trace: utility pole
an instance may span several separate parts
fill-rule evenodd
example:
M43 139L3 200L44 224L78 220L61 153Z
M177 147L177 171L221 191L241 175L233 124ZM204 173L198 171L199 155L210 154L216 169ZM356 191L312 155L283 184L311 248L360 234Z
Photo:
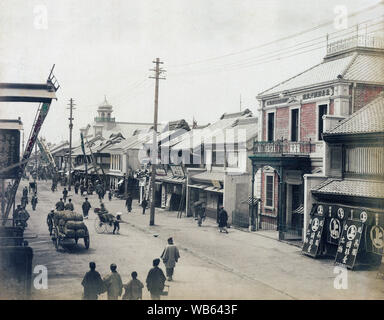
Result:
M70 132L69 141L69 167L68 186L68 191L71 191L72 177L72 172L71 174L72 168L72 163L71 159L72 151L72 133L73 125L72 120L74 120L73 115L73 109L75 109L74 106L75 106L74 101L71 97L70 99L69 108L66 108L70 110L70 117L68 118L70 122L69 127L69 134Z
M37 151L37 144L35 144L35 169L34 182L36 187L36 182L37 180L35 179L38 179L38 166Z
M155 183L157 162L158 158L157 145L157 131L158 109L158 104L159 84L159 80L161 79L165 80L164 76L163 78L159 76L166 71L159 67L162 63L159 58L152 62L156 65L155 69L151 69L150 71L154 71L154 76L148 77L156 80L155 83L155 89L154 112L154 122L153 135L152 158L152 166L151 185L151 189L152 195L150 213L150 220L149 225L152 226L155 224Z

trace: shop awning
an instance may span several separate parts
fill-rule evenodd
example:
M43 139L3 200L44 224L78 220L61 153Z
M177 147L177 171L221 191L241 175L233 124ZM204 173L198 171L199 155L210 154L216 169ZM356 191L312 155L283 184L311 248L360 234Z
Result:
M221 188L216 187L206 184L189 184L188 187L197 188L201 189L206 191L215 192L223 193L224 190Z

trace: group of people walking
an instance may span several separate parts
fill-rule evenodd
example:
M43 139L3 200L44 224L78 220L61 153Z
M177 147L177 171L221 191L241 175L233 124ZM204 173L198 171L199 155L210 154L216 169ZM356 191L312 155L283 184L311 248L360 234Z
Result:
M117 265L113 263L110 266L111 273L102 279L100 274L96 269L95 261L88 264L90 269L85 275L81 283L84 289L83 295L83 299L88 300L97 300L99 295L106 292L109 300L118 300L121 296L123 300L142 300L142 292L144 285L138 278L138 273L134 270L131 274L131 280L124 285L120 275L117 270ZM164 294L165 280L172 281L173 271L176 263L180 257L179 250L174 244L172 238L168 238L168 243L160 258L162 259L166 269L168 280L159 266L160 262L159 258L154 259L152 263L152 267L148 272L145 283L152 300L160 300L160 296ZM123 289L125 290L123 295Z

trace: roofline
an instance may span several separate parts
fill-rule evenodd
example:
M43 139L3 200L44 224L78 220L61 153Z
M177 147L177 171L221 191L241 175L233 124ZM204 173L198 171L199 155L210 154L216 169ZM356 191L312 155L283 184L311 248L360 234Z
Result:
M384 139L384 132L361 132L359 133L323 133L323 137L324 141L329 142L339 142L340 140L344 140L348 142L357 142L362 141L367 142L367 140L376 141L379 143L383 143L377 140L380 138Z
M345 83L352 84L353 81L345 79L333 79L335 80L331 80L314 84L300 87L298 87L288 90L283 90L266 95L262 95L260 94L255 97L259 100L265 100L272 97L277 96L282 93L285 92L294 93L305 90L311 88L316 88L335 83ZM381 84L384 86L384 83Z

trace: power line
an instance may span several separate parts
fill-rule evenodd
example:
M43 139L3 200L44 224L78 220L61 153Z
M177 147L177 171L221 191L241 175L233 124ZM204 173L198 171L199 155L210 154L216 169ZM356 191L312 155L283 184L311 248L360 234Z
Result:
M316 30L331 24L335 21L329 20L318 25L303 31L293 34L271 41L262 44L257 46L252 47L242 50L226 54L219 56L203 59L188 63L180 64L176 65L172 65L169 67L180 67L198 64L211 61L222 59L224 58L241 54L268 46L275 43L280 42L294 38L302 35ZM364 12L370 11L381 5L381 2L371 6L354 12L346 17L350 18L360 14Z
M326 39L309 45L298 48L287 50L283 49L272 54L265 54L242 61L219 65L212 66L206 69L186 71L174 72L169 73L173 76L177 76L187 74L189 75L198 73L200 74L219 71L226 71L229 69L240 69L243 67L250 67L277 60L280 60L297 55L314 51L321 49L324 49L324 44L326 43ZM303 49L314 46L322 44L310 50L300 51ZM378 29L373 30L368 34L372 34L374 32L383 30L383 27ZM378 24L383 23L383 21L379 22L368 27L370 28ZM285 56L283 55L292 52L292 54ZM355 31L349 31L347 34L353 33ZM272 58L277 57L274 59Z

